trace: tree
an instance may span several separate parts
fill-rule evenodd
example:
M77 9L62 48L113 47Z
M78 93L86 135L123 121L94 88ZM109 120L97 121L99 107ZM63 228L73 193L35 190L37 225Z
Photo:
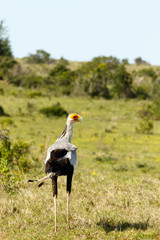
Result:
M13 58L13 57L10 44L6 27L4 25L4 21L0 21L0 80L2 80L6 77L6 73L7 75L9 69L13 67L16 62Z
M148 63L140 57L137 58L135 58L135 64L139 65L142 64L151 65Z
M0 21L0 56L5 57L11 57L13 56L12 53L9 39L7 34L7 30L5 26L4 25L4 21Z
M122 64L127 65L129 64L129 62L127 58L123 59L122 60Z
M35 54L29 54L28 58L27 56L27 61L30 63L40 64L41 63L49 63L50 58L50 54L47 52L43 50L37 50Z
M108 70L106 66L106 63L100 63L91 73L90 71L90 76L87 81L86 84L86 89L91 96L93 97L97 96L99 97L110 98L109 91L107 87L107 83L109 74Z
M71 71L71 70L61 63L58 63L50 72L48 78L45 80L46 84L51 86L54 87L55 91L58 92L58 91L65 95L70 95L73 90L74 86L75 78L76 80L77 75L75 71Z
M129 97L129 98L133 97L132 86L132 77L126 70L124 65L120 65L117 69L114 75L114 91L116 95L117 93L118 97Z

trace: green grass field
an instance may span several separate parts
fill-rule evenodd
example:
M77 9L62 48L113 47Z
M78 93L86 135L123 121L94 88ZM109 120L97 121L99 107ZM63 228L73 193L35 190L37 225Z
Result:
M144 101L132 100L110 100L83 98L77 98L65 97L57 98L49 96L42 96L33 98L29 97L27 90L16 88L6 83L0 83L0 88L4 88L4 95L0 95L0 104L11 117L0 117L0 124L9 127L13 141L20 139L31 144L31 152L30 157L34 163L34 167L26 174L24 174L20 187L19 192L15 194L9 194L4 191L2 183L0 190L1 201L0 202L0 239L5 240L32 240L61 239L65 240L74 239L119 239L123 240L138 239L160 239L160 130L160 121L154 121L153 135L137 134L135 129L139 122L137 115L138 109L143 105ZM52 117L48 118L38 112L40 108L46 106L50 106L58 102L70 113L75 112L81 115L84 120L82 124L75 124L72 143L78 147L78 155L79 163L74 174L71 198L71 230L66 230L66 192L65 188L66 182L66 177L59 177L58 182L59 193L58 198L58 231L56 235L54 232L54 205L50 180L49 182L39 189L36 184L27 183L27 179L44 176L44 161L47 147L51 145L61 133L65 127L66 117L56 118ZM6 120L12 118L12 123Z

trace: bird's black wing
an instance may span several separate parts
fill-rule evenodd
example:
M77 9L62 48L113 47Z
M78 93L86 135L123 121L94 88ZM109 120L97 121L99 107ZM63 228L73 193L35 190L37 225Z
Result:
M65 157L68 152L66 149L56 149L52 151L51 151L50 155L50 159L46 162L45 171L47 173L54 172L57 176L60 175L66 175L71 171L73 171L73 166L71 165L69 160L68 157Z
M62 158L66 155L68 151L65 149L56 149L52 151L51 154L51 159L58 159Z

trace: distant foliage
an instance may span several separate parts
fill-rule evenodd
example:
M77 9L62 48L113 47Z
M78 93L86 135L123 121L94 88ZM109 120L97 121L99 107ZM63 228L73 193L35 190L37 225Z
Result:
M160 74L156 68L146 66L150 65L140 57L135 59L136 64L145 64L146 67L138 71L131 71L127 66L129 63L127 58L120 60L113 56L99 56L94 58L90 61L79 65L79 68L73 70L71 63L62 57L61 59L57 60L51 59L49 53L43 50L37 50L35 54L31 54L22 61L16 61L12 58L6 56L0 57L0 80L6 80L14 85L42 92L44 91L54 96L89 96L93 98L103 98L107 99L118 98L154 99L160 97ZM46 65L52 63L51 66ZM27 60L28 64L25 64Z
M24 59L26 59L28 63L38 64L45 63L49 63L50 59L50 54L47 52L43 50L37 50L35 54L29 54L29 56Z
M15 64L17 64L17 63L12 57L4 56L0 56L0 80L4 80L6 76L8 79L8 76L7 75L9 70L12 69Z
M65 66L69 65L69 64L68 60L67 60L62 57L61 57L59 61L58 60L58 64L61 64Z
M125 67L124 65L120 65L115 72L114 77L114 86L113 88L115 93L119 98L121 97L132 98L134 96L132 88L132 82L133 80L131 75L127 72Z
M88 78L88 80L86 82L86 92L88 92L91 97L97 97L110 98L110 96L109 91L107 86L108 78L108 72L107 68L106 63L100 63L92 72Z
M47 117L54 116L59 117L63 116L67 116L68 114L68 112L59 104L61 103L58 103L50 107L41 108L40 110L40 114L41 113L47 116Z
M124 59L122 59L122 64L124 65L128 65L129 63L128 59L126 58Z
M134 90L134 94L135 98L137 98L141 100L144 99L142 100L149 98L150 98L150 96L147 90L144 86L138 86L134 87L134 88L133 92Z
M10 43L7 32L7 28L4 25L4 21L0 21L0 56L3 57L1 56L6 57L13 57L11 49Z
M58 88L58 91L62 93L60 94L66 95L70 95L73 90L74 86L74 84L77 74L76 76L76 72L72 71L68 68L67 68L66 64L58 63L49 73L49 75L47 79L45 81L48 86L50 86L50 88L55 90L55 92L56 92Z
M140 57L136 57L138 58L135 58L135 64L140 65L141 64L145 64L149 65L149 63L148 63Z
M23 75L18 75L13 78L10 78L10 82L16 85L17 86L19 86L29 88L35 88L42 87L43 85L43 77L35 75L36 74L24 74L26 75L21 74Z
M139 76L145 76L149 77L154 81L157 77L157 75L153 68L146 68L142 69L138 72Z
M7 29L4 25L4 21L0 21L0 80L4 80L9 69L13 67L16 62L13 58L12 50L11 49L10 42L8 36Z

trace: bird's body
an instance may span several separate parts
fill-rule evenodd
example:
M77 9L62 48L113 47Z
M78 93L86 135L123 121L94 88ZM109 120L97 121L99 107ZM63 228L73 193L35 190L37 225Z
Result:
M69 198L71 191L72 177L77 164L78 163L76 149L77 151L77 147L72 144L71 141L73 130L73 123L76 122L80 122L82 121L82 117L81 117L77 114L70 114L67 119L66 126L63 132L54 144L53 144L48 148L47 155L45 162L45 170L46 174L49 174L47 176L41 179L37 180L38 181L42 181L46 180L50 178L52 179L52 184L54 201L55 209L55 232L57 231L56 212L57 214L56 200L58 192L57 189L57 180L58 176L66 175L67 177L67 184L66 188L67 192L67 225L69 229ZM43 185L43 182L38 185L41 186ZM35 180L29 180L30 182Z

